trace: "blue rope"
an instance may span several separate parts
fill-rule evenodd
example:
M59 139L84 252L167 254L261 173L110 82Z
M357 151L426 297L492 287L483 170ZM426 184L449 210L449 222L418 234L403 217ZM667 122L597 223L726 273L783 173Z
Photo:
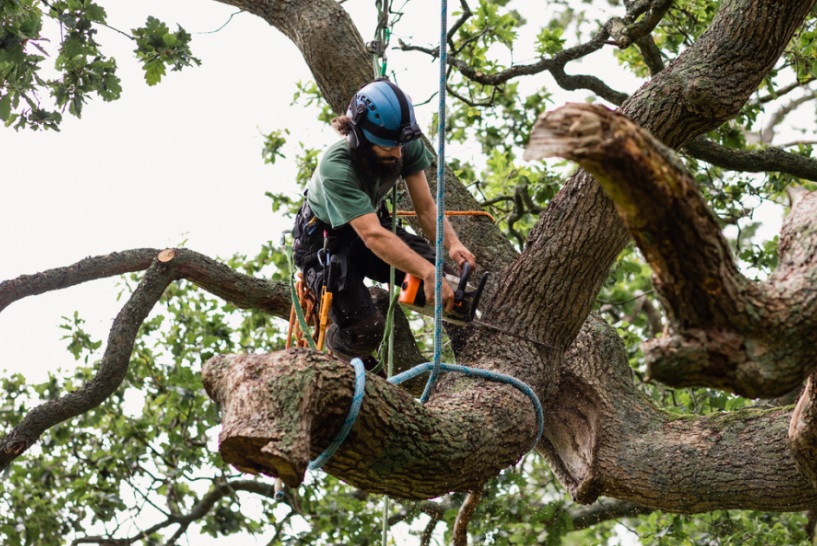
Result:
M442 363L436 365L431 362L426 362L387 379L389 383L397 385L436 368L441 371L461 373L511 385L519 390L529 398L533 404L537 423L537 434L530 449L534 448L542 436L544 429L544 418L542 406L537 396L531 387L516 378L503 374L482 369ZM308 464L308 470L316 470L321 468L334 454L343 443L354 424L361 408L365 389L365 368L360 358L354 358L351 362L355 370L355 389L351 406L342 427L330 445L314 460Z
M440 363L438 368L446 372L458 372L467 375L481 377L493 381L509 384L521 391L532 401L536 415L538 431L531 448L535 447L542 435L544 430L544 418L542 406L537 396L531 387L516 378L503 374L482 369L474 368L469 368L464 366ZM428 362L414 367L408 370L387 379L387 381L393 384L398 385L419 375L437 367L434 363Z
M362 404L365 388L366 377L364 363L358 358L354 358L351 362L355 371L355 389L350 409L344 422L340 430L332 442L316 459L309 463L308 470L316 470L321 468L332 456L342 444L345 440L349 432L354 424Z
M441 367L442 341L442 297L444 237L444 217L445 141L445 116L447 48L447 0L441 0L440 53L439 99L438 114L438 145L437 196L436 200L437 210L435 272L435 304L434 327L434 346L433 367L420 400L424 404L428 399L438 378Z
M511 376L486 370L442 363L442 297L444 237L445 137L445 103L446 91L445 82L447 58L446 48L447 30L447 0L441 0L440 63L440 74L438 120L437 212L435 272L434 358L433 362L424 363L387 379L390 384L398 385L423 373L431 372L419 402L426 403L441 371L461 373L511 385L525 394L533 402L537 423L537 433L531 449L537 444L544 431L544 418L542 406L537 396L530 386ZM331 444L313 461L308 465L308 470L316 470L322 467L344 442L356 419L361 406L365 390L365 368L360 358L355 358L350 362L354 367L356 375L355 390L351 406L343 425Z

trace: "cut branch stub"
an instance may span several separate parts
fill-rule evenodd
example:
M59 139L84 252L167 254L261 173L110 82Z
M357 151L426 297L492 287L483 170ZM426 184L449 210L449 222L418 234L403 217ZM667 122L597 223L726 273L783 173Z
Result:
M473 387L454 394L437 394L423 407L408 392L373 375L368 375L362 408L346 440L323 468L326 472L364 490L400 498L427 499L453 491L469 491L519 460L529 447L536 433L535 416L528 399L511 386L474 380ZM348 364L319 353L298 349L263 355L220 355L204 364L203 379L208 395L221 405L223 427L218 439L223 460L241 470L279 477L290 486L301 484L309 461L317 457L335 437L350 408L354 385L354 370Z
M817 490L817 384L817 375L812 375L807 382L806 386L798 401L791 418L789 433L790 448L794 459L801 472L806 476L813 487Z

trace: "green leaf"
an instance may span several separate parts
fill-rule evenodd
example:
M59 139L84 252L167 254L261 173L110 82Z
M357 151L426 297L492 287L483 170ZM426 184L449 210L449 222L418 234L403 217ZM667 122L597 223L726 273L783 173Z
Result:
M11 95L6 93L0 100L0 120L7 122L11 114Z
M165 64L158 60L148 61L144 66L145 74L145 79L148 85L152 86L158 84L166 73Z

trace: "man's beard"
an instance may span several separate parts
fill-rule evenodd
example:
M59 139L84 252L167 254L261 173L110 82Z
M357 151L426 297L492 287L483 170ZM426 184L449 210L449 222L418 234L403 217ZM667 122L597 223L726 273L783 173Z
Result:
M403 162L402 158L395 158L391 156L385 158L377 156L371 145L363 145L353 150L353 154L363 167L367 174L378 180L392 180L397 178L401 171L403 166Z

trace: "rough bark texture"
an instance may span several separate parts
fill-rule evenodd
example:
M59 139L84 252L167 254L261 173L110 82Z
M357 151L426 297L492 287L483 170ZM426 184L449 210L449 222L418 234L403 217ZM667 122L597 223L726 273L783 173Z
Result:
M751 409L702 417L670 415L658 409L635 388L623 346L614 329L602 321L592 319L587 322L575 344L565 356L565 368L572 370L562 376L559 395L546 427L554 447L544 453L554 469L561 469L561 479L579 502L591 502L600 494L654 508L677 512L699 512L717 509L736 508L786 511L808 509L817 499L817 490L811 488L788 452L786 434L792 408Z

